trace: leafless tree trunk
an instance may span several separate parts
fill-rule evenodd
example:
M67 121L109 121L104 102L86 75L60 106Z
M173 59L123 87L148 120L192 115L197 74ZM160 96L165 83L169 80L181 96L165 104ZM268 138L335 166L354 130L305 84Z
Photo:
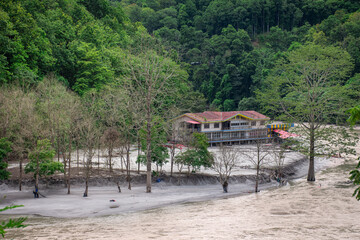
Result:
M269 150L269 146L265 146L263 140L255 140L255 149L248 151L244 151L244 156L246 156L255 167L256 169L255 188L255 193L259 192L258 188L260 172L262 167L267 161L267 156L268 156L270 152Z
M138 156L140 156L140 151L141 147L140 143L140 139L141 138L137 137L138 151ZM140 174L140 160L138 163L138 174Z
M125 147L126 153L126 169L127 177L126 177L128 184L128 189L131 190L131 182L130 165L130 148L131 146L129 142Z
M72 143L71 138L68 145L68 171L67 184L68 190L67 194L70 194L70 188L71 172L71 155L72 147ZM65 171L67 170L65 169L64 169Z
M222 185L226 182L227 183L231 174L233 169L235 169L240 162L240 150L236 148L232 147L229 147L221 146L219 152L216 154L214 154L214 161L212 167L213 170L218 173L220 178L220 182Z
M146 133L145 135L146 147L145 151L147 163L146 166L147 171L146 184L146 192L151 193L151 168L152 160L151 162L152 129L154 124L153 120L156 115L161 116L157 114L157 110L165 103L162 101L160 96L171 94L176 89L171 87L173 79L177 74L175 65L171 66L172 63L167 59L158 56L155 51L151 51L147 50L139 57L130 57L128 64L130 75L130 80L127 87L134 105L139 108L134 110L138 113L139 122L145 123L144 129Z
M112 158L115 146L118 144L119 137L120 135L118 131L114 128L110 128L104 132L104 143L107 148L108 156L108 160L109 172L112 173L113 169Z

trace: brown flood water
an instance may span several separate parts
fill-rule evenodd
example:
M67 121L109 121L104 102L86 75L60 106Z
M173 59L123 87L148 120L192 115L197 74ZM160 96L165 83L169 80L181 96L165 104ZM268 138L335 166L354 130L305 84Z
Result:
M28 227L18 230L9 230L7 239L173 239L303 239L360 239L360 202L351 196L354 188L347 180L350 167L344 165L317 173L317 182L309 183L304 179L293 182L284 187L265 191L255 194L224 199L167 206L163 208L111 216L87 218L66 219L38 217L30 216L27 222Z

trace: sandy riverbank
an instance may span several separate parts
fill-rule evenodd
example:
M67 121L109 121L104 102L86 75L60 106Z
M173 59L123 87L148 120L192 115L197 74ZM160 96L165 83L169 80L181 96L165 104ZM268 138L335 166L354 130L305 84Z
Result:
M4 214L35 215L65 218L84 217L112 215L129 212L134 212L162 207L167 205L208 200L213 199L231 197L250 193L254 191L254 182L249 179L241 183L230 183L229 188L229 193L223 193L220 184L212 184L182 185L178 186L169 184L162 182L153 184L152 193L145 193L145 186L138 185L129 190L123 186L120 194L116 187L106 186L89 187L89 197L86 198L82 197L84 187L80 186L74 186L69 196L65 188L49 188L42 191L46 198L33 199L32 187L25 187L21 192L4 184L0 186L1 195L7 198L0 203L0 208L9 205L15 205L22 204L24 207L14 209L1 213ZM332 166L336 166L344 161L338 158L330 158L316 161L316 171ZM291 166L295 170L295 174L291 177L298 178L305 176L307 171L308 165L307 161ZM278 186L276 180L260 185L260 190ZM110 200L113 199L118 206L117 208L110 208Z

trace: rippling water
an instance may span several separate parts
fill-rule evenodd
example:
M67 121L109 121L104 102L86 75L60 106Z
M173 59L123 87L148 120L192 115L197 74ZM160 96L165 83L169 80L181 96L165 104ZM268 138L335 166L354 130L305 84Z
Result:
M309 183L304 180L298 180L285 187L266 191L255 194L211 201L174 205L158 209L112 216L88 218L65 219L37 217L30 217L27 222L28 227L18 230L10 230L6 237L16 239L327 239L360 239L360 203L351 196L354 188L347 182L349 167L340 166L317 174L317 182Z

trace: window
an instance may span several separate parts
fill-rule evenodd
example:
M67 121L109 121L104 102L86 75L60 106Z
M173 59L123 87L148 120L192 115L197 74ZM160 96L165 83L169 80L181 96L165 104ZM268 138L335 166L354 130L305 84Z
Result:
M252 121L251 124L251 126L256 126L256 121Z
M242 122L241 125L244 126L248 125L248 123L246 122Z
M237 122L233 123L231 123L231 126L239 126L239 123Z
M214 128L219 128L219 123L214 123Z
M205 129L208 129L210 127L209 123L205 123L204 126Z
M230 139L230 133L228 132L224 133L223 132L223 137L221 138L226 139Z
M220 133L216 132L218 133L212 133L212 138L215 139L220 139Z
M210 139L211 141L211 133L206 133L206 135L209 141Z
M239 136L239 132L232 132L231 135L232 138L238 138Z
M265 125L265 121L261 121L260 124L261 125Z

